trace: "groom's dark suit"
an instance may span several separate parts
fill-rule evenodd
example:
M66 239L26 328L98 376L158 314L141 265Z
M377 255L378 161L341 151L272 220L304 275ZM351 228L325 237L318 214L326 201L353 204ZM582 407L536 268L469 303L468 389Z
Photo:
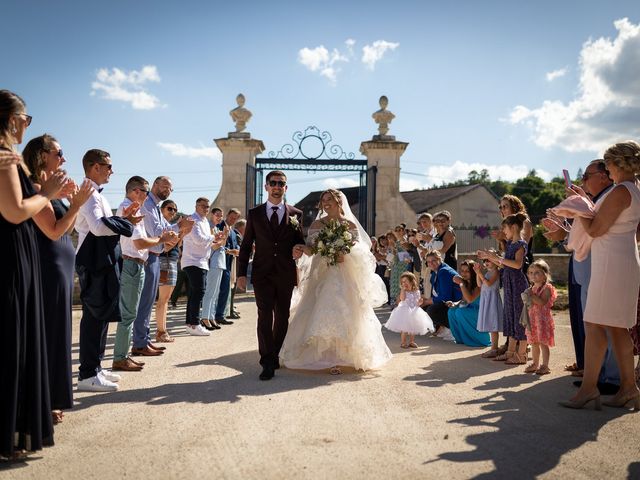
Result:
M253 245L255 245L251 280L253 284L258 312L258 336L260 359L260 364L264 367L276 368L278 364L278 355L287 332L292 291L297 283L296 264L292 257L293 245L305 243L302 231L302 212L286 204L283 218L277 227L272 226L264 203L252 209L248 212L245 234L240 248L238 276L246 276ZM294 216L298 222L290 222Z

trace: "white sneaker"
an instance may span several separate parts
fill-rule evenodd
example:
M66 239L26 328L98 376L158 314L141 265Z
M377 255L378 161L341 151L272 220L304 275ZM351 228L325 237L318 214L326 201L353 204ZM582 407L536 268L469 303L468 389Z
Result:
M78 380L77 387L77 391L109 392L118 391L118 385L104 378L104 375L98 375L82 380Z
M106 369L103 369L98 372L98 375L100 375L106 380L110 382L116 383L120 381L122 377L118 374L114 373L110 370Z
M189 335L196 336L209 336L210 332L202 326L200 325L186 325L186 331Z

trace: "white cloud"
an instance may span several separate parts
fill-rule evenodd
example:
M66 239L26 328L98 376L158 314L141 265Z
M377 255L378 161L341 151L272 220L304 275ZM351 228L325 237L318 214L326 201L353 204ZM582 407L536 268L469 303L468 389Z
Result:
M635 25L625 18L613 22L618 35L613 39L603 37L585 42L580 53L579 65L580 75L577 98L567 103L557 100L546 100L537 109L519 105L513 109L508 120L511 124L524 124L532 130L534 143L544 148L559 147L570 152L587 151L601 153L608 145L617 141L640 136L640 54L640 25Z
M157 144L160 148L174 156L178 157L199 158L208 158L220 161L222 160L222 155L220 151L217 147L206 147L202 145L198 147L193 147L178 143L168 143L158 142Z
M344 177L343 178L337 177L339 178L325 178L322 182L323 188L327 189L331 188L336 189L359 186L359 181L352 178L348 178Z
M356 43L356 40L350 38L345 41L345 44L347 48L349 56L352 57L354 56L354 47Z
M337 81L337 73L341 70L335 65L339 62L349 62L348 57L335 48L330 52L322 45L312 49L305 47L298 51L298 61L308 69L313 72L318 72L329 80L332 85L335 85Z
M388 42L384 40L377 40L371 44L363 46L363 52L362 61L370 70L374 70L376 63L383 58L384 55L388 50L393 51L399 46L399 43Z
M92 87L91 96L102 91L102 98L130 103L133 108L139 110L150 110L163 106L160 102L158 98L146 91L145 87L148 82L160 83L160 78L156 66L148 65L143 67L140 71L132 70L128 72L122 70L118 68L114 68L110 71L105 68L99 69L96 74L96 78L92 83Z
M469 163L460 161L456 161L450 165L439 165L429 166L426 170L424 177L402 175L400 181L400 191L407 191L417 189L426 188L460 180L466 180L470 171L474 170L478 172L486 169L491 179L496 180L514 181L521 178L525 177L531 169L528 165L515 165L509 164L495 165L491 165L480 163ZM546 181L550 181L555 176L544 170L536 169L537 175Z
M562 77L566 75L568 71L568 67L564 67L564 68L559 69L549 72L546 73L546 81L551 82L558 78Z

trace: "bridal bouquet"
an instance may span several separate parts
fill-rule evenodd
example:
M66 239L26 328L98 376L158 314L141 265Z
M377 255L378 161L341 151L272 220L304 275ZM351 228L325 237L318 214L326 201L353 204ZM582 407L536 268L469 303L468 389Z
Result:
M342 222L331 219L327 224L318 234L313 243L312 250L313 254L318 254L325 258L329 266L333 266L337 264L339 255L343 254L348 254L355 243L352 235L349 231L349 223L345 221Z

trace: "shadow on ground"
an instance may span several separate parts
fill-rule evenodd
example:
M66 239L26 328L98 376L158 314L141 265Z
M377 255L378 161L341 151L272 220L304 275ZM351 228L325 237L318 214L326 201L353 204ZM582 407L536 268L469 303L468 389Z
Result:
M443 460L459 463L468 463L490 461L495 465L493 471L473 477L477 479L502 478L534 479L554 469L560 462L564 455L588 442L596 441L601 428L618 417L629 413L620 409L605 408L601 411L564 409L556 403L572 394L565 377L542 381L540 377L525 375L513 375L497 380L493 380L473 389L482 392L491 390L493 392L481 398L459 403L461 413L465 411L465 405L481 405L481 410L487 413L476 416L463 415L448 422L470 428L481 427L484 431L476 434L469 432L465 437L466 443L475 448L469 451L453 451L440 454L437 459L425 461L425 464ZM640 470L640 463L631 463L628 468L629 478L638 478L637 474ZM516 392L507 389L527 384L533 384ZM576 476L589 476L590 471L576 472Z

